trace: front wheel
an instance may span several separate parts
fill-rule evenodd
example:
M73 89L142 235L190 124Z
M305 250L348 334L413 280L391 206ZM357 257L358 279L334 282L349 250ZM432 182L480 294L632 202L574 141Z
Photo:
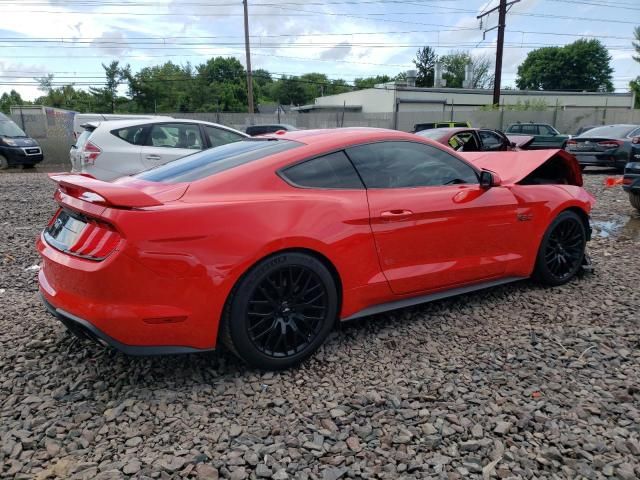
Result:
M640 193L634 192L629 192L629 199L632 206L634 208L640 212Z
M338 297L335 281L326 266L313 256L295 252L283 252L267 258L256 265L242 278L233 290L225 308L221 325L221 340L238 357L252 367L270 370L287 368L297 364L311 355L323 343L333 326L338 314Z
M0 155L0 170L3 170L8 168L9 166L8 161L4 156Z
M580 269L585 252L586 244L586 230L582 220L574 211L563 211L552 221L544 235L538 253L533 277L543 284L554 286L565 284L573 278Z

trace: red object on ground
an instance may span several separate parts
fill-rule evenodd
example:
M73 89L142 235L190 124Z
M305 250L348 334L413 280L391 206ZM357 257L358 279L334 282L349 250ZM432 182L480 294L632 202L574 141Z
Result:
M611 187L618 186L623 184L623 177L612 177L610 176L605 179L604 183L605 187Z
M166 353L211 349L217 345L219 323L232 289L257 262L282 251L305 252L321 260L335 276L339 299L339 319L346 319L369 311L369 307L482 283L529 277L532 273L542 236L552 220L561 212L571 208L586 218L595 199L581 188L581 175L572 155L554 150L458 154L430 140L407 133L378 129L342 129L321 131L295 131L239 142L201 152L142 174L109 183L77 175L54 175L58 188L55 197L61 209L36 243L43 262L39 275L40 291L51 310L97 332L126 353ZM320 188L296 185L284 170L303 161L373 143L372 152L386 152L394 162L393 145L424 146L478 178L482 168L494 171L495 186L481 187L477 181L425 186L378 188ZM542 175L550 161L554 172L567 170L559 184L531 184L530 178ZM230 160L222 154L237 148L263 148L274 152L251 159L252 149ZM436 171L431 167L409 175L417 180ZM312 183L329 171L318 169L306 179ZM367 174L390 179L383 170ZM207 162L211 155L223 155L214 162Z

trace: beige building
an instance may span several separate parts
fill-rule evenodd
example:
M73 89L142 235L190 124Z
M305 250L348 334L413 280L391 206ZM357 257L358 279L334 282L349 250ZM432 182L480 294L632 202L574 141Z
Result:
M448 112L454 110L472 110L491 105L493 91L480 89L440 88L424 88L395 85L393 83L377 85L373 88L316 98L313 104L295 108L299 111L330 111L337 110L358 111L363 113L422 112ZM610 93L503 90L501 93L501 104L506 107L531 105L536 110L564 108L574 109L578 108L593 109L633 109L634 98L632 93Z

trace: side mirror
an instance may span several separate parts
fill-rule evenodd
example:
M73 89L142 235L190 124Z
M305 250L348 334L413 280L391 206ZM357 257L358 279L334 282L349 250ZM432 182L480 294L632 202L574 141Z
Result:
M480 174L479 184L482 189L488 189L492 187L501 185L501 180L499 176L495 173L488 170L482 170Z

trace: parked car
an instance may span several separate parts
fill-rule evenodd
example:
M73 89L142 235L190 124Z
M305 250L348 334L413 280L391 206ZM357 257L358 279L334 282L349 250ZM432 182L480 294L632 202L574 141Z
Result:
M150 120L141 119L135 120L92 122L83 125L85 130L78 138L76 144L72 146L70 153L72 171L88 174L98 179L110 181L122 176L130 175L162 165L198 151L246 139L247 135L239 131L217 124L195 120L173 119L160 119Z
M625 168L622 187L628 193L630 202L633 207L640 212L640 154L636 154L634 161L627 163Z
M640 125L618 124L597 127L569 140L567 144L567 151L575 155L582 168L589 166L611 167L623 172L628 162L640 161Z
M77 140L84 130L82 125L92 122L96 122L120 120L138 120L142 119L149 120L172 119L170 116L146 115L126 114L109 114L87 113L77 113L74 115L73 124L74 138Z
M551 125L543 123L534 123L518 123L510 125L505 131L506 134L524 135L533 136L534 140L528 147L528 149L556 149L565 148L566 143L570 136L561 134Z
M578 136L587 131L598 127L602 125L586 125L584 126L579 127L574 136Z
M471 128L471 124L468 122L451 122L441 121L439 122L434 122L418 123L414 125L413 133L417 133L417 132L430 129L443 128L454 128L458 127Z
M520 136L512 138L508 138L505 134L498 130L474 128L440 128L420 131L416 135L431 139L448 146L457 151L463 152L482 151L503 151L519 149L524 149L533 141L533 137L529 136Z
M5 169L10 167L21 166L25 168L33 168L35 165L43 160L43 153L37 141L27 135L18 125L5 115L0 112L0 170Z
M307 358L322 344L337 320L347 320L531 277L547 285L561 285L572 279L581 267L590 233L588 217L595 198L581 188L582 178L574 157L563 151L482 152L459 154L433 141L408 133L383 129L349 128L328 130L309 130L247 139L202 151L140 174L108 183L75 174L52 175L59 188L54 197L60 206L36 244L43 261L39 274L40 291L48 309L75 333L108 344L128 354L158 354L213 350L221 342L251 366L264 369L286 368Z
M285 124L264 124L262 125L252 125L247 127L245 131L246 135L255 136L262 135L270 133L274 133L278 131L294 131L299 129L291 125Z

